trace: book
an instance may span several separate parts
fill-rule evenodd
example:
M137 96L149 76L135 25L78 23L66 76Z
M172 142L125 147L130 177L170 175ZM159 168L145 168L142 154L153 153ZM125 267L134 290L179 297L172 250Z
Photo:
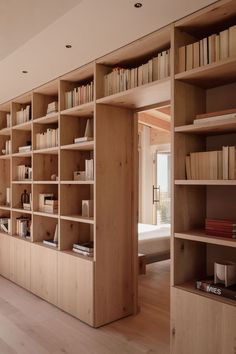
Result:
M22 146L18 148L18 151L21 152L27 152L31 151L31 145L25 145L27 146Z
M90 242L78 243L73 244L73 248L75 248L85 252L91 252L89 253L93 252L94 246L94 245L93 241L88 241Z
M200 66L200 42L197 42L193 43L193 68L196 68Z
M229 27L229 56L231 57L236 56L236 25Z
M91 252L82 251L82 250L72 247L74 248L72 249L74 252L84 256L93 257L93 253Z
M219 34L220 38L220 59L224 59L228 58L229 54L229 30L227 29L223 31L222 30Z
M193 67L193 44L190 44L186 46L186 70L191 70Z
M58 247L58 242L56 241L53 240L55 239L50 239L48 240L43 240L43 243L51 247Z
M84 142L88 141L92 141L94 139L91 137L85 137L87 136L83 137L75 138L74 141L75 144Z
M222 150L223 156L222 154L223 158L223 180L228 180L229 176L229 147L227 146L223 146Z
M196 283L196 288L199 290L209 293L219 296L225 297L234 300L236 300L236 285L232 285L228 287L225 287L223 284L219 283L215 284L214 281L213 277L208 277L208 278L201 280L197 280Z
M209 64L210 64L216 61L216 34L214 34L208 37L209 54Z

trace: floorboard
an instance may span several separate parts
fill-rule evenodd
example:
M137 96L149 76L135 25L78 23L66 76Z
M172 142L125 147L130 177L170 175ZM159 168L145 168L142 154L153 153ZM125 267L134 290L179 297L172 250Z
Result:
M170 295L170 261L166 261L148 265L146 275L141 275L139 279L139 287L141 312L136 316L131 316L98 329L93 329L5 279L0 277L0 354L125 354L169 354Z

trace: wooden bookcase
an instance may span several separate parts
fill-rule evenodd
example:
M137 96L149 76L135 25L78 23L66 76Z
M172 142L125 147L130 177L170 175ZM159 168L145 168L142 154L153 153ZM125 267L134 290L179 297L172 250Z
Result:
M104 75L113 68L118 66L133 67L145 62L162 51L170 48L171 25L84 66L62 76L0 106L0 216L9 218L11 223L11 234L0 232L0 274L90 325L97 327L137 312L137 286L138 264L137 239L137 201L138 127L136 109L153 105L170 99L170 77L165 78L109 96L104 97ZM69 106L67 92L94 81L93 99L80 105ZM58 202L58 210L54 213L46 213L39 209L39 195L43 193L53 193ZM94 179L82 181L74 180L74 171L83 171L87 159L94 159ZM80 256L72 250L74 243L90 241L94 241L94 257ZM58 145L45 147L38 136L49 129L58 129ZM30 237L25 238L18 236L17 224L20 217L28 218L31 222ZM75 144L73 139L84 136L85 129L88 119L93 127L93 140ZM93 216L88 218L82 216L82 200L93 200ZM32 167L32 179L20 180L18 166L25 165ZM29 120L23 123L17 124L17 112L31 105ZM32 196L32 210L24 210L21 201L21 195L25 191ZM53 238L56 226L58 224L58 247L51 247L42 242ZM58 100L58 112L47 114L48 104ZM6 140L12 140L12 152L7 155L2 152L5 148ZM11 200L10 205L6 205L6 190L10 187ZM19 152L19 147L31 145L31 150ZM11 125L7 127L7 116L11 113Z
M172 264L172 353L179 354L197 353L206 354L219 353L223 354L232 353L235 347L235 333L236 305L235 301L195 289L195 281L213 274L214 262L236 261L236 240L211 236L207 236L204 231L205 218L235 219L236 180L186 180L185 156L192 152L219 150L224 146L235 145L235 122L220 122L198 125L193 123L195 115L227 109L235 108L236 57L226 58L210 64L179 73L179 48L236 24L236 1L220 1L176 23L172 39L174 73L172 77L173 97L173 120L174 124L173 135L173 194L174 198L173 213Z

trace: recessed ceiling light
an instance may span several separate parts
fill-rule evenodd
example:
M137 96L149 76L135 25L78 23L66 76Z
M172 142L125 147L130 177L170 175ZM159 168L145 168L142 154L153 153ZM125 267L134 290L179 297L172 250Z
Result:
M72 48L72 45L68 44L64 46L68 49Z
M24 74L27 74L29 72L26 70L22 70L23 75Z
M138 2L139 3L135 3L134 6L136 8L141 8L143 6L142 3Z

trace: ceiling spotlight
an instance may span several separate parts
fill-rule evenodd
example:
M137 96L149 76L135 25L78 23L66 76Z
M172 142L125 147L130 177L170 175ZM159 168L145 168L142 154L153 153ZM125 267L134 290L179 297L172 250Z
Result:
M27 74L29 72L26 70L22 70L23 75L24 74Z
M68 49L72 48L72 45L68 44L64 46Z
M135 3L134 6L136 8L141 8L143 6L142 3L138 2L139 3Z

